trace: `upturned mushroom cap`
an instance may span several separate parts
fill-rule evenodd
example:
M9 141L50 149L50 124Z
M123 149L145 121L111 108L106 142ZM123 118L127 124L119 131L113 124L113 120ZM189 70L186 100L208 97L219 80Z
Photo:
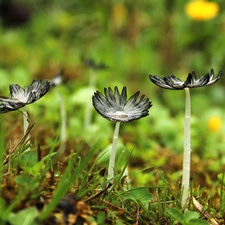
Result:
M139 119L148 115L149 109L152 105L152 104L147 97L146 99L144 95L139 96L140 92L138 91L127 100L127 90L124 86L120 95L117 85L113 91L110 87L104 89L105 96L101 93L98 91L95 92L92 98L93 105L97 112L101 115L107 119L111 121L126 122Z

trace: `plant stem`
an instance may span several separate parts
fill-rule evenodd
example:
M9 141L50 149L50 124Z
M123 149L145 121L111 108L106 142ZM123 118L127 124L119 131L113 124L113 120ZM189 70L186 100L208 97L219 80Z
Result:
M92 106L91 101L89 101L89 96L90 94L90 97L93 92L95 85L96 75L94 70L91 70L90 74L89 87L88 100L86 106L85 117L84 126L85 130L89 130L88 129L91 123L91 114L92 110L91 112Z
M108 180L112 179L114 176L115 159L116 157L116 150L118 138L118 135L120 126L120 122L116 122L114 133L113 139L111 152L110 157L108 171Z
M191 112L190 95L189 88L185 88L186 100L185 114L184 129L184 144L183 163L183 167L182 186L183 190L182 199L182 207L184 207L188 202L189 189L190 177L190 159L191 155L190 136L190 122Z
M57 88L58 87L55 87L55 91L59 102L61 118L61 128L60 139L61 143L60 148L59 150L60 154L64 152L66 145L66 140L67 136L66 129L66 116L65 105L62 97L60 93Z
M24 143L29 145L30 143L30 135L31 134L27 133L29 125L29 116L25 108L25 105L23 108L23 118L24 132L24 136L27 135L26 140L25 138ZM30 146L29 149L28 147L26 151L29 151L30 150Z

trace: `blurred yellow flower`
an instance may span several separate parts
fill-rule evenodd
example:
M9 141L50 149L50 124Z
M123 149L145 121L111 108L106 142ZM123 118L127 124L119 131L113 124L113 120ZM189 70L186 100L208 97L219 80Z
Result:
M213 116L209 118L208 122L208 126L211 131L216 132L220 130L222 126L222 121L220 117L217 116Z
M126 22L128 12L127 11L126 7L122 4L115 4L112 9L112 15L113 23L116 28L121 28Z
M186 4L185 9L187 15L191 18L195 20L201 21L204 20L208 20L212 19L217 16L217 15L219 11L219 5L215 2L209 2L205 0L194 0Z

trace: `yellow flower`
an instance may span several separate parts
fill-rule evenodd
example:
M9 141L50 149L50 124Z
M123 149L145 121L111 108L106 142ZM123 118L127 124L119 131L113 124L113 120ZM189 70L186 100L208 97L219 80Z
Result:
M113 24L116 28L120 28L124 26L126 22L128 12L127 11L126 7L122 4L115 4L112 9L112 14Z
M216 116L211 116L213 117L209 118L208 122L208 126L211 131L216 132L220 130L222 126L222 121L220 117Z
M217 15L219 11L219 5L215 2L210 2L203 0L194 0L186 4L185 9L187 15L191 18L195 20L201 21L204 20L208 20L212 19L217 16Z

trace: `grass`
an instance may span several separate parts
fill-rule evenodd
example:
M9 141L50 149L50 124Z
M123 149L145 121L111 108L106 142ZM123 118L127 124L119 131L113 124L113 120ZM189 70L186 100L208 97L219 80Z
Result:
M1 193L0 206L1 211L0 220L1 224L15 224L19 221L25 221L23 225L57 223L52 221L58 220L58 224L64 224L63 220L72 220L76 224L128 224L191 224L196 223L203 224L217 224L210 221L223 222L224 196L224 178L223 173L218 176L218 169L213 167L206 172L205 168L209 167L210 160L200 161L198 154L194 152L192 158L191 187L190 198L195 197L197 204L191 200L188 205L188 214L183 208L181 202L182 195L181 184L182 154L170 150L178 145L163 147L163 143L170 143L173 130L174 122L178 130L183 130L183 114L176 116L176 121L168 114L163 111L164 106L156 105L149 117L124 127L121 136L118 141L118 148L119 152L116 164L114 183L107 179L107 171L108 153L102 150L111 150L110 142L113 129L110 122L98 119L100 115L96 115L96 120L91 123L89 131L83 132L83 120L81 119L81 130L75 130L74 141L67 139L67 144L65 150L61 152L61 130L56 131L56 136L48 128L57 123L47 124L35 116L41 106L37 104L29 108L33 122L38 121L35 125L30 123L25 137L21 137L22 128L21 123L21 114L15 111L4 115L5 120L1 122L1 153L0 157L2 166L1 175L2 184L0 188ZM55 92L42 98L44 104L52 103L52 107L58 107L57 127L61 127L61 112L57 99L54 103ZM202 132L199 121L194 118L192 126ZM153 126L161 129L150 131L144 124L151 122ZM27 145L26 138L29 133L32 143ZM165 135L163 140L157 141L161 132ZM218 139L212 139L209 143L213 146ZM201 211L199 211L198 204L202 205ZM76 117L81 118L81 116L78 112ZM124 176L126 170L128 177ZM194 147L199 145L194 142ZM216 154L213 159L218 159ZM140 135L136 135L137 131Z
M5 146L1 145L1 152L2 172L1 199L0 203L1 213L0 218L1 224L16 224L20 220L22 225L41 224L49 224L53 219L58 221L58 224L63 224L64 217L69 220L69 215L73 217L74 224L80 224L79 222L90 224L180 224L188 225L195 224L212 224L204 215L207 210L218 222L223 215L224 201L223 190L224 186L223 184L224 176L221 177L221 185L218 185L220 196L220 201L219 206L210 205L211 199L203 196L204 190L195 190L194 186L196 180L192 181L193 190L191 191L191 195L204 205L204 210L200 213L191 200L189 204L189 212L183 212L181 204L181 200L182 192L180 188L181 184L178 182L175 186L171 184L166 173L149 168L141 170L131 176L131 183L127 184L124 175L126 169L131 160L132 151L120 171L116 170L115 182L111 184L107 177L107 173L106 168L102 167L96 159L102 141L97 141L91 146L87 148L84 142L80 144L73 150L60 156L55 154L60 143L56 139L48 154L40 157L41 146L34 143L28 152L29 146L24 144L24 138L11 153L4 154L4 150ZM148 181L148 185L141 186L135 185L135 177L141 176L145 173L148 173L155 178ZM69 209L72 200L68 197L73 195L76 212L72 213ZM3 134L4 127L1 123L1 143L4 143L5 138ZM59 157L57 161L55 157Z

